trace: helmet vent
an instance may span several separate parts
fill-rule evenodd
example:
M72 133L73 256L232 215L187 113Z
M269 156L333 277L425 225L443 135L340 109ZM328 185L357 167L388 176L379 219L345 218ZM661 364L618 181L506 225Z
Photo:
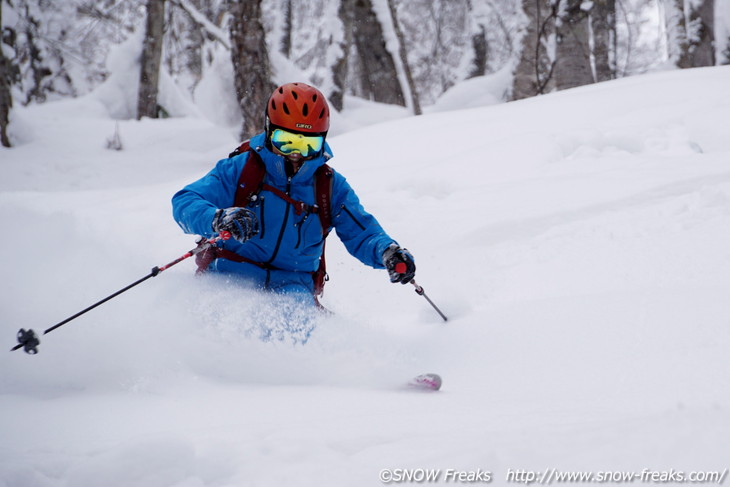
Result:
M326 134L329 128L331 112L327 104L326 96L319 90L304 83L287 83L276 88L269 99L266 106L266 115L269 119L266 128L275 127L296 132L317 133Z

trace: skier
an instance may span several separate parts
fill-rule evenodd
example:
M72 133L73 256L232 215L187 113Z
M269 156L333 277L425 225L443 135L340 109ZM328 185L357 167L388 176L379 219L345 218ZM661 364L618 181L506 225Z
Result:
M276 88L266 104L265 131L251 138L244 149L219 162L207 175L176 193L172 200L174 218L185 232L209 237L228 231L232 238L218 243L201 265L211 271L241 276L260 288L294 296L306 303L315 305L325 277L320 259L324 249L324 238L332 227L349 252L363 263L377 269L387 269L391 282L407 284L415 277L414 257L386 233L376 219L363 208L357 196L344 177L324 164L333 156L325 140L330 124L329 107L322 92L304 83L289 83ZM240 186L247 186L241 173L246 165L255 163L254 158L260 159L265 169L261 190L243 203L235 204ZM326 199L318 201L315 192L318 170L324 165L331 183Z

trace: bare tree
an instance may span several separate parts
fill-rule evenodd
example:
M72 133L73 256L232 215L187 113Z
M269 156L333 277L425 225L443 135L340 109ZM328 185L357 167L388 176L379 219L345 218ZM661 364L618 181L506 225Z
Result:
M167 71L178 84L193 94L196 87L202 79L206 62L206 47L212 43L219 42L224 46L228 47L228 34L208 19L208 15L201 10L200 6L204 0L167 0L163 51L164 55L163 62ZM206 1L209 10L210 3Z
M483 19L475 19L476 16L472 0L467 0L467 8L469 12L469 16L472 21L472 31L471 42L473 53L472 67L466 78L471 78L484 75L487 73L489 57L489 42L487 38L487 30Z
M164 21L165 0L147 0L147 13L146 30L142 55L137 111L137 120L143 117L158 118L159 110L157 101L162 52Z
M407 51L410 69L420 104L435 102L443 93L469 75L465 70L474 59L473 41L472 34L479 32L478 21L492 26L484 14L489 8L484 0L480 0L477 13L471 8L469 0L389 0L398 6L398 20ZM382 6L384 0L378 0Z
M478 26L479 32L472 35L472 46L474 53L473 67L469 73L468 78L471 78L484 75L487 73L489 53L489 46L487 38L485 25L480 23Z
M556 13L556 6L549 0L521 0L523 11L526 17L525 31L522 40L522 47L519 60L515 70L512 93L512 99L517 100L538 95L551 91L554 86L554 82L552 74L554 64L547 47L550 36L554 33Z
M515 40L515 35L522 26L516 24L517 18L523 15L521 5L513 0L484 0L474 1L470 0L467 2L470 25L472 59L471 68L467 78L482 76L501 69L507 65L513 65L515 57L515 51L520 43ZM520 32L519 37L523 36Z
M261 19L261 0L228 0L229 12L231 16L230 25L231 53L234 72L234 81L236 93L244 120L241 135L241 139L247 139L263 130L264 124L265 107L271 93L275 87L271 80L271 71L263 25Z
M417 116L422 114L419 98L408 59L408 53L405 36L403 35L398 18L396 5L393 0L387 0L388 5L399 46L399 54L401 61L402 68L404 72L410 93L413 113Z
M555 76L556 89L561 90L594 83L591 65L590 56L588 13L583 8L583 0L561 0L561 10L557 24L557 38Z
M12 147L7 133L7 129L9 124L9 116L12 105L12 98L10 89L12 78L10 61L5 57L2 46L4 42L4 32L0 29L0 143L5 147ZM4 2L0 1L0 26L2 26L2 6Z
M222 18L227 12L224 6L219 5L216 3L210 3L205 0L170 0L171 4L184 11L192 22L196 24L195 27L199 34L220 44L226 49L230 51L230 44L228 40L228 33L219 27ZM201 3L205 4L205 10L199 7L194 3ZM209 20L209 18L216 18L216 22Z
M347 6L347 2L341 1L337 12L343 28L343 37L340 46L342 54L332 68L332 78L334 87L332 92L329 97L329 101L335 110L340 111L344 108L344 97L347 89L348 73L348 68L354 27L353 22L353 10Z
M284 17L283 36L281 42L281 52L285 57L289 57L291 55L292 41L292 31L293 27L292 22L292 0L286 0L285 7Z
M595 75L596 81L604 81L616 78L616 62L615 64L617 34L616 29L616 0L594 0L592 8L590 12L591 26L593 34L593 52L595 68Z
M379 102L406 106L403 91L399 81L395 64L392 55L387 49L382 27L373 9L371 0L342 0L343 18L348 19L350 23L345 28L350 30L352 52L349 58L349 66L357 75L357 79L351 79L351 83L356 84L355 91L362 96Z

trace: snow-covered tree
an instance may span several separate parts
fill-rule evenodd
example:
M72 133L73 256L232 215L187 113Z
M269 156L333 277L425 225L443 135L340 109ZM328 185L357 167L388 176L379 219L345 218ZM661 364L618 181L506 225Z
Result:
M12 31L12 45L15 56L14 64L20 69L19 89L20 103L27 104L35 101L42 102L50 97L71 96L76 95L66 64L64 49L69 40L70 28L72 26L73 10L69 5L57 5L47 0L17 0L11 4L14 8L14 21L6 27Z
M715 4L714 0L663 0L664 7L669 57L672 62L681 68L687 68L705 66L711 66L715 64L715 23L714 14Z
M424 105L431 104L444 92L468 76L475 54L473 46L473 34L478 34L472 29L480 29L471 20L471 2L467 0L390 0L397 10L398 22L402 30L408 62L411 68L415 88Z
M689 0L685 6L685 12L687 12L687 40L686 49L679 61L679 66L683 68L707 66L713 66L715 63L715 48L714 46L715 38L714 34L715 24L714 14L715 4L714 0Z
M161 99L177 84L175 104L183 105L192 99L206 115L228 124L246 120L245 135L260 130L263 105L275 84L301 80L321 88L336 110L342 110L346 93L379 102L403 105L418 113L418 107L433 104L446 90L468 78L488 75L506 67L513 69L513 97L517 99L572 86L641 73L669 59L673 65L698 66L730 61L727 28L717 30L718 46L711 47L716 30L712 16L713 0L227 0L166 0L163 32L148 37L162 40ZM163 0L3 0L4 73L3 106L26 104L88 93L103 83L118 66L107 64L112 46L143 37L148 1L163 4ZM124 92L126 97L151 99L145 88ZM657 8L667 19L662 31L656 29ZM136 98L125 102L132 117ZM727 24L727 9L716 8ZM236 100L240 101L242 115L237 114ZM231 106L232 112L217 116Z
M317 86L325 95L336 110L342 110L347 80L346 65L347 67L346 35L340 2L333 0L265 0L263 4L263 18L276 84L292 81L303 81Z

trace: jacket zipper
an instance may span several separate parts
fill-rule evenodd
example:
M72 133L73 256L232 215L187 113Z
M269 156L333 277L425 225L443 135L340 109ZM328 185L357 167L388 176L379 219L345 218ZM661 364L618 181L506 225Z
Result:
M260 216L261 214L260 223L260 231L259 235L260 239L264 239L265 229L265 198L262 196L260 199Z
M294 225L297 227L298 231L298 237L297 242L294 248L296 249L300 246L302 238L302 229L305 223L309 216L309 213L305 213L305 215L301 221Z
M282 224L276 244L272 255L266 264L271 264L276 257L280 248L286 228L289 216L290 211L291 203L287 202L286 205L284 218ZM291 186L291 177L287 178L286 194L289 195L290 194Z
M344 204L341 207L360 228L361 230L365 230L365 228L355 217L348 209Z

